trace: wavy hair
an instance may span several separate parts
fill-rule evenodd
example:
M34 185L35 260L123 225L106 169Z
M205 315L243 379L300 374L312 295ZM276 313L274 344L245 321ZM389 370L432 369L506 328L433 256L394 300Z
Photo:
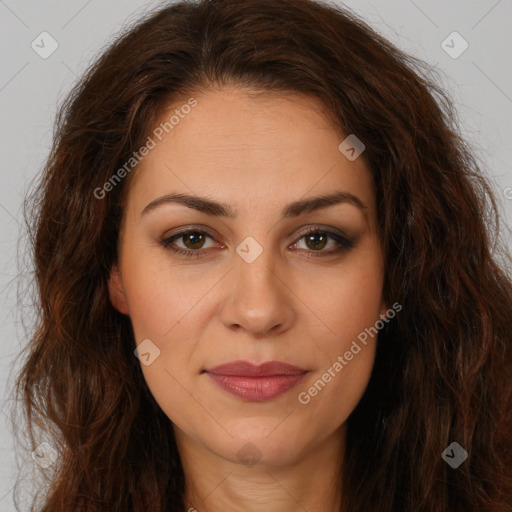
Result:
M185 480L170 421L150 394L134 352L135 344L130 318L117 312L110 303L106 280L115 261L125 191L130 180L124 179L100 200L94 195L145 141L162 108L182 94L204 92L228 84L256 90L304 94L321 99L343 134L355 134L366 145L364 156L376 185L379 234L385 257L384 301L401 303L403 311L379 333L374 370L362 400L348 419L347 444L343 470L343 509L352 512L510 512L512 508L512 283L508 254L500 237L497 201L473 151L460 135L453 104L425 64L396 48L350 11L336 5L309 0L201 0L161 5L127 28L99 55L58 109L52 147L37 187L27 196L25 213L35 265L36 325L25 348L23 366L16 379L16 393L22 406L32 449L37 447L35 427L41 428L59 455L47 480L39 512L182 512ZM453 470L440 455L454 441L467 451L467 461Z

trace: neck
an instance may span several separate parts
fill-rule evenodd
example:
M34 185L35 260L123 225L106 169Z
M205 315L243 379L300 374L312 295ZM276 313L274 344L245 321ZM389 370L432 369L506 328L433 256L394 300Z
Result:
M175 429L181 459L186 479L185 502L187 512L225 512L225 510L251 512L294 512L305 510L312 512L339 512L341 504L341 471L345 447L346 431L344 425L328 438L284 464L257 464L250 466L225 458L190 440L181 430Z

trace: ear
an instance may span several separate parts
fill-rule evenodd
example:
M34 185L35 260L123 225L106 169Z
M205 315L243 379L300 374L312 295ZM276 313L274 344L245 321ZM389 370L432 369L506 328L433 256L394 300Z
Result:
M110 274L108 282L108 287L110 300L115 309L121 313L129 316L129 310L123 285L122 278L117 265L113 265Z

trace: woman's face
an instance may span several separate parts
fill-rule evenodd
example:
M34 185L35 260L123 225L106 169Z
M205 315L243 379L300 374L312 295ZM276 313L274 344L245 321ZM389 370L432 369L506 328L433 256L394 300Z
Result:
M265 95L251 98L240 89L232 87L197 95L194 108L181 108L189 98L170 106L159 121L165 124L178 108L180 121L150 135L155 142L131 179L121 231L119 265L113 269L109 285L112 304L131 319L137 345L143 342L138 355L145 379L158 404L173 423L179 446L193 446L234 462L290 463L344 432L343 425L360 400L370 378L374 359L376 337L362 344L357 336L376 323L387 308L382 301L383 259L376 229L375 191L371 175L362 157L350 161L338 147L345 137L329 123L318 100L302 96ZM258 368L236 364L216 369L220 365L242 361L258 366L267 362L283 362L296 368L274 365ZM313 198L338 194L337 200L309 203ZM174 194L198 197L184 202L171 199Z

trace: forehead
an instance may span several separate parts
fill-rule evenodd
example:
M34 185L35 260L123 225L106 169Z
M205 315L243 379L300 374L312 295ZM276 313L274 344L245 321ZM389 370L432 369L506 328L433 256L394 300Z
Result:
M311 96L283 93L252 92L234 86L185 97L168 105L161 112L150 134L155 142L154 148L141 161L130 185L129 204L141 210L158 195L166 193L192 193L214 197L220 201L232 204L239 211L254 215L252 209L281 211L282 205L309 195L318 195L342 189L357 196L372 209L374 202L373 181L363 157L350 162L337 148L346 136L334 123L320 100ZM197 103L191 108L185 108L191 97Z

